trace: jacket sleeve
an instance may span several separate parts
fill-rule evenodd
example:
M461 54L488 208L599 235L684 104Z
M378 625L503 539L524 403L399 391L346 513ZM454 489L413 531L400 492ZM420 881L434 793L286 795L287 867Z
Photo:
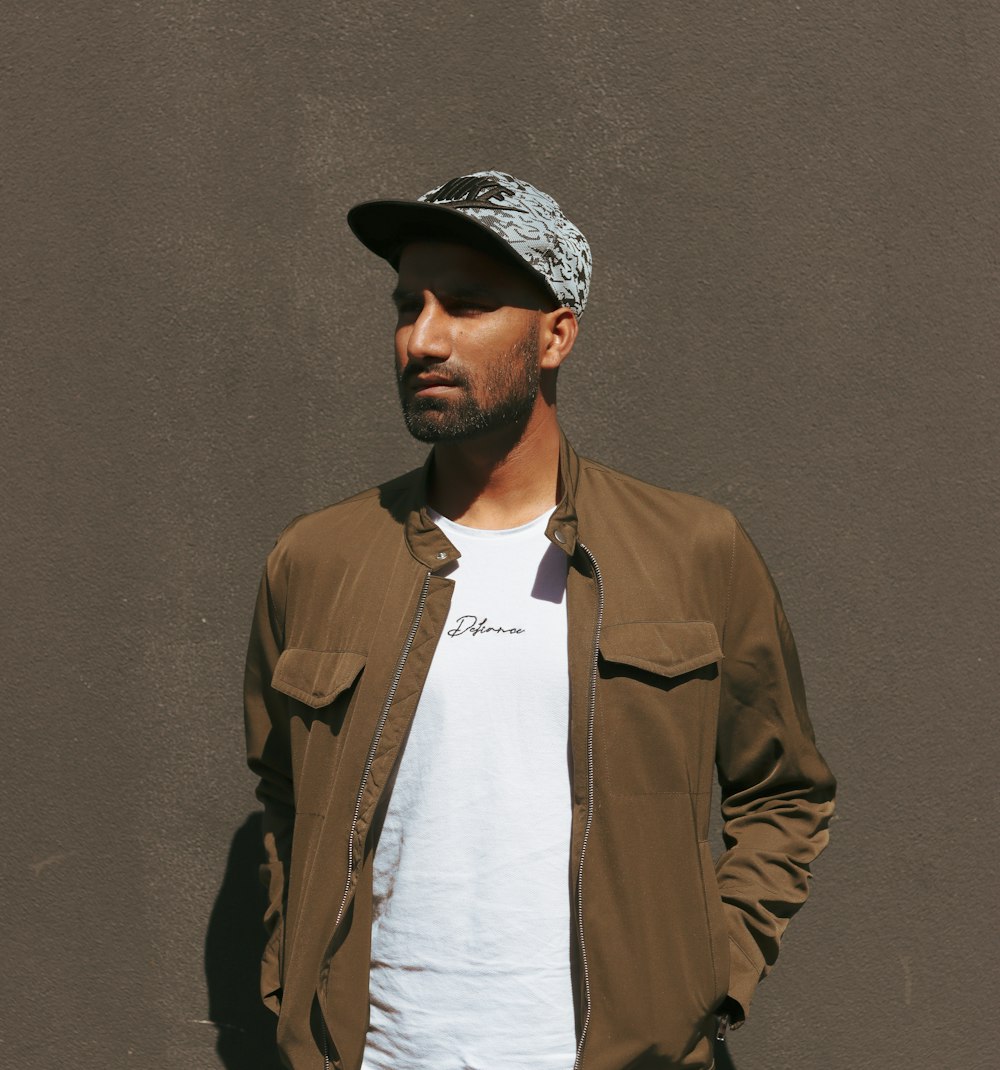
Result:
M728 596L722 643L724 652L716 757L722 801L724 852L717 864L717 875L730 937L730 995L746 1016L757 983L774 965L785 926L807 897L811 863L826 846L836 782L816 747L794 642L774 584L760 555L741 526L734 521Z
M271 687L271 678L282 647L282 634L268 572L265 568L256 604L247 653L244 684L244 712L248 765L259 778L256 795L263 804L263 839L266 861L260 868L260 877L267 890L268 902L264 917L268 937L261 965L261 996L266 1006L277 1014L280 1009L282 975L284 924L293 827L295 814L286 705L284 696Z

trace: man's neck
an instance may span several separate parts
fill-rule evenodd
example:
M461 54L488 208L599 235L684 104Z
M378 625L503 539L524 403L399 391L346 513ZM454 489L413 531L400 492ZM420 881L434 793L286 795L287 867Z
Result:
M429 495L430 504L445 517L473 528L498 530L526 523L554 506L558 500L560 431L554 416L549 420L530 422L526 427L455 443L439 443L435 446Z

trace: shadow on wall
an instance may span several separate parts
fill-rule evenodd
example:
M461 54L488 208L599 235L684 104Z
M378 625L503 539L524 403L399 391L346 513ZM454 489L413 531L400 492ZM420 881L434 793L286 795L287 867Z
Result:
M205 943L205 968L209 1000L209 1017L218 1030L217 1051L222 1066L229 1070L276 1070L280 1066L275 1043L276 1018L262 1005L259 994L259 968L265 942L262 920L266 904L265 891L258 879L258 867L264 860L260 813L254 813L236 831L231 844L224 877L209 919Z

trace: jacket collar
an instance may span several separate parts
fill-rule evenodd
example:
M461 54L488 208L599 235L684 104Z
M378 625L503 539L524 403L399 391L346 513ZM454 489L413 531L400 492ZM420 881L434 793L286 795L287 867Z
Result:
M432 571L439 569L461 555L430 517L427 502L427 491L434 453L432 449L422 467L414 472L404 528L405 538L410 552L416 560ZM576 495L581 461L560 429L559 484L562 491L561 498L546 528L546 536L569 556L573 555L577 541Z

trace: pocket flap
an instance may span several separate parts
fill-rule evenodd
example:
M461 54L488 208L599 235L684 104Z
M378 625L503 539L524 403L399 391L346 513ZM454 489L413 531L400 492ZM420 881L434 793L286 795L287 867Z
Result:
M711 621L635 621L604 626L600 641L600 650L605 659L629 665L667 677L674 677L720 660L723 656L715 626Z
M313 708L318 708L329 704L339 694L351 686L365 664L365 655L352 651L326 651L297 648L289 648L281 653L270 682L273 688Z

